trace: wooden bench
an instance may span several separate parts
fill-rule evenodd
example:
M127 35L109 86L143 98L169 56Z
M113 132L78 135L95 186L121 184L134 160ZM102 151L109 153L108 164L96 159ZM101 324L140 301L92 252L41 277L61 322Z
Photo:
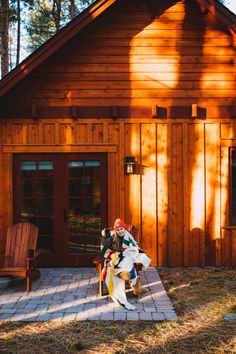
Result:
M93 260L93 265L94 263L98 271L99 281L99 295L102 296L106 293L104 293L103 285L104 281L102 275L102 271L103 267L104 259L101 253L101 251ZM127 230L134 238L138 243L139 245L139 234L138 229L133 225L129 225L128 223L127 228ZM135 265L137 272L138 274L142 268L142 265L140 264L135 264Z
M3 268L0 268L0 276L18 276L26 278L26 287L27 291L31 291L31 283L32 279L37 279L40 275L40 271L36 267L36 259L39 253L36 250L38 234L38 229L35 225L28 223L19 223L9 227L7 232L6 247L4 251L4 263Z

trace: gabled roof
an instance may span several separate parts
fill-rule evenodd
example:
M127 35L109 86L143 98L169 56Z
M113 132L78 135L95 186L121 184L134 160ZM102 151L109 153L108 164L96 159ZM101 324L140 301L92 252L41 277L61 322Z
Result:
M203 14L205 15L209 18L214 20L215 19L219 21L220 22L230 30L233 32L233 35L236 35L236 15L232 12L218 0L195 0L198 4Z
M78 33L112 5L121 0L97 0L83 12L78 15L68 24L44 44L33 53L30 55L0 81L0 96L4 95L9 90L35 69L48 58L71 39ZM217 0L187 0L197 2L203 14L210 19L217 20L231 31L234 36L236 36L236 16L227 8ZM155 3L161 0L151 0L151 3Z

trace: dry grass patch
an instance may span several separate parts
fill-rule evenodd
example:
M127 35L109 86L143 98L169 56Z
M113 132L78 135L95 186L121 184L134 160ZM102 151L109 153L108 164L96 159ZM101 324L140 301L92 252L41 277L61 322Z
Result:
M189 353L236 353L236 326L223 321L223 314L230 312L236 312L236 270L224 269L173 269L160 271L163 283L170 297L178 315L178 320L171 322L119 321L115 322L103 321L94 321L61 323L57 322L27 323L18 323L0 322L0 353L15 353L19 354L36 353L88 353L104 353L108 354L129 353L178 353L182 354Z

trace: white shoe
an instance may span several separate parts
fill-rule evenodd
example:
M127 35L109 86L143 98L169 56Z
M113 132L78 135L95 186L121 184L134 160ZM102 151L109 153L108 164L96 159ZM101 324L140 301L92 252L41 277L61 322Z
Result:
M125 308L128 310L135 310L136 309L135 306L127 302L125 305Z
M112 300L118 305L120 306L124 306L127 310L134 310L136 309L135 306L134 306L131 304L127 302L123 304L119 302L116 298L111 296Z

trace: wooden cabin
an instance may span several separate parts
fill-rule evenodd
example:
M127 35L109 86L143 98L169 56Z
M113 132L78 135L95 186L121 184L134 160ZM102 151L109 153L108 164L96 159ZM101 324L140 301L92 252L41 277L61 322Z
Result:
M0 236L0 249L4 248L7 226L19 221L30 221L39 227L40 266L89 266L99 248L100 228L112 224L118 216L139 228L141 247L152 257L152 266L236 266L236 122L236 16L216 0L98 0L0 81Z

